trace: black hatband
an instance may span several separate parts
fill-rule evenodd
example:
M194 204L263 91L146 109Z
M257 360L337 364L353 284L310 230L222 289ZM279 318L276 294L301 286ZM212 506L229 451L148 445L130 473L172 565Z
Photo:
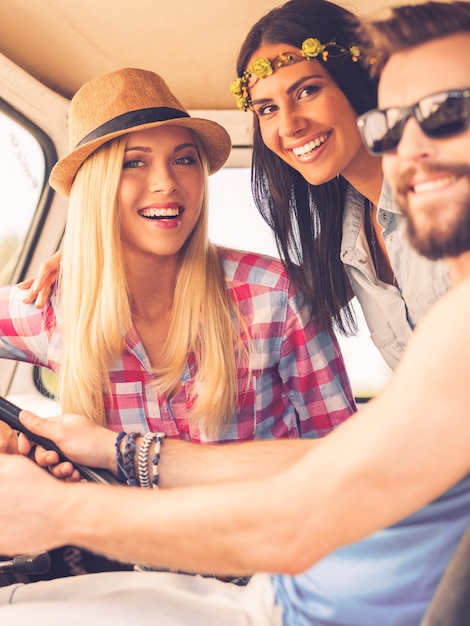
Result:
M155 107L131 111L123 114L116 117L101 125L83 138L76 146L77 148L84 144L109 134L119 131L147 124L148 123L166 121L173 119L184 118L190 117L188 113L177 109L166 107Z

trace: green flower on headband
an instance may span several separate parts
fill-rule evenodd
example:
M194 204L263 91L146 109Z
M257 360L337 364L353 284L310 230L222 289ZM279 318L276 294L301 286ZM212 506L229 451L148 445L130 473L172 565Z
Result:
M277 68L290 64L294 62L294 58L292 54L288 54L280 52L278 56L277 62L276 64Z
M307 38L302 44L301 51L302 49L302 54L305 58L310 59L318 57L324 51L326 46L321 43L318 39L314 38Z
M272 74L273 74L273 69L270 61L266 58L261 57L256 59L255 59L249 69L250 73L258 78L263 78Z

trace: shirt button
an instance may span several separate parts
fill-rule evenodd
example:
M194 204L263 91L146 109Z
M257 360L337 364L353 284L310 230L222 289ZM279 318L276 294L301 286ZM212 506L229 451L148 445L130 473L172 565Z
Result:
M361 258L357 261L362 264L366 264L367 262L367 258Z
M392 234L389 239L391 243L392 241L392 244L395 240L395 235Z
M388 217L386 213L382 213L382 219L383 221L387 221L387 217Z

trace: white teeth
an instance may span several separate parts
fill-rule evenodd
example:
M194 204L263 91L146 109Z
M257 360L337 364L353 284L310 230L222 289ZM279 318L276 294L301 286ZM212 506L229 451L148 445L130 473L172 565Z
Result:
M312 141L302 146L295 148L293 148L293 152L296 156L300 156L304 155L318 147L326 141L329 135L324 135L319 137Z
M413 189L415 193L426 193L440 189L450 184L456 180L456 176L452 175L444 178L435 179L435 180L421 182L414 185Z
M139 210L139 214L144 217L152 218L176 217L179 215L179 208L151 208L147 209Z

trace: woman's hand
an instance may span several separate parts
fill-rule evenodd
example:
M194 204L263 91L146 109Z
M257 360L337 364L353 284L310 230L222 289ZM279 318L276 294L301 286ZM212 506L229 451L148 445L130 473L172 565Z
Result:
M40 417L28 411L21 411L19 418L24 425L33 433L52 440L71 461L87 466L106 469L116 474L115 446L116 433L101 426L81 415L73 414L64 414L46 419ZM54 451L47 450L37 445L34 451L34 458L37 464L43 467L47 467L55 477L75 482L81 478L79 473L69 462L59 462L59 455ZM35 444L21 434L18 439L18 451L24 455L29 455Z
M60 267L61 258L62 254L60 250L51 257L40 264L37 276L18 283L18 287L23 290L29 290L23 301L28 304L36 301L36 308L40 309L44 307L50 295L53 286L57 279Z

